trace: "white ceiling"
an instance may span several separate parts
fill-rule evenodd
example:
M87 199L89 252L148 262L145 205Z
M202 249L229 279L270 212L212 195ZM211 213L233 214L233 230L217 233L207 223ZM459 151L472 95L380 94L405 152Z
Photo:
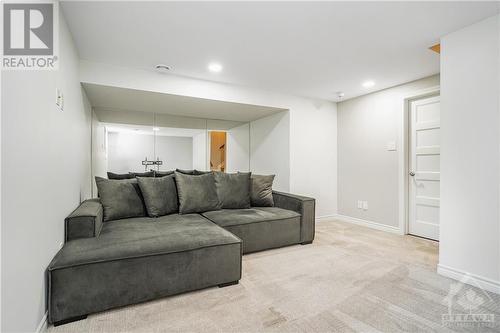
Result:
M101 111L113 111L118 112L129 111L133 111L172 115L176 115L186 117L201 118L234 121L239 122L249 122L278 112L285 111L285 109L245 104L220 101L176 95L147 91L100 85L86 83L82 83L88 98L98 114Z
M497 13L499 8L497 2L265 2L111 2L63 2L62 7L82 59L123 66L148 69L159 63L171 65L173 74L256 87L306 96L334 100L336 91L344 91L347 98L403 83L439 72L439 56L427 49L444 35ZM206 68L210 61L218 61L225 67L221 73L210 73ZM368 79L374 80L377 85L368 89L361 87L361 83Z

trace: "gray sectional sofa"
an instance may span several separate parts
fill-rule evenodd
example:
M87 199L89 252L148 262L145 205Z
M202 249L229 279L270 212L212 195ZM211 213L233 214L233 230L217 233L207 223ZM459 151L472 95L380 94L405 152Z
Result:
M89 314L184 292L215 286L221 287L237 283L241 277L242 254L295 244L308 244L314 240L315 212L315 200L307 197L271 191L272 206L225 209L220 205L214 210L192 213L182 213L184 207L179 207L175 213L156 217L142 216L117 219L106 219L105 197L85 201L65 219L65 244L50 263L48 270L48 306L49 322L57 325L85 318ZM126 182L126 186L135 180L119 180L114 182ZM217 182L219 197L224 196L222 190ZM181 197L190 198L179 191L179 202ZM177 183L177 190L184 185Z

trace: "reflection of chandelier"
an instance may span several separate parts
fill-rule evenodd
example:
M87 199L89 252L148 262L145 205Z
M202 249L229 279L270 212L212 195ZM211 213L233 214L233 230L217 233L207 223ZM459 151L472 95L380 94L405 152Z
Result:
M158 156L156 161L150 160L147 159L147 155L143 161L142 160L142 165L144 165L145 169L145 171L148 171L148 167L151 166L157 166L157 170L159 170L160 165L164 164L163 163L163 161L159 160L159 158Z

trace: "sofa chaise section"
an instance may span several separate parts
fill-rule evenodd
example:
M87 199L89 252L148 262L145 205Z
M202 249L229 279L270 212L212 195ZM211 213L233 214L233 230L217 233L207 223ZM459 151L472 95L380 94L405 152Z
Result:
M293 211L283 209L276 207L253 207L248 209L227 209L205 212L202 215L235 235L243 241L243 253L248 253L300 243L300 214Z
M240 239L198 214L180 215L175 214L154 218L134 218L104 222L99 237L76 239L66 243L50 264L48 269L49 311L49 322L57 325L83 317L88 314L188 291L214 286L235 283L241 278L241 262L242 244Z

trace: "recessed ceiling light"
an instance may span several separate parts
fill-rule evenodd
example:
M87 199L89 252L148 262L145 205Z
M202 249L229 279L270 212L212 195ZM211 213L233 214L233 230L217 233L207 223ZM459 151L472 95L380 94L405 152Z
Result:
M362 85L363 87L368 88L372 87L376 84L374 83L376 82L369 80L362 83Z
M222 66L221 64L217 63L210 63L208 66L209 71L214 72L216 73L221 71L223 67Z
M158 127L153 127L153 131L158 131L161 129Z
M155 70L161 73L163 73L167 72L171 69L170 66L163 64L159 64L155 66Z

